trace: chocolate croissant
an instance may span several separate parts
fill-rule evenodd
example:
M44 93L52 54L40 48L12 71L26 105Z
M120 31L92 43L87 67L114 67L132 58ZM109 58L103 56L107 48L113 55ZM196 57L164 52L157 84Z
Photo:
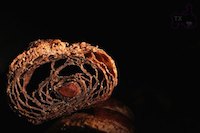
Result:
M117 75L117 69L114 61L104 50L85 42L70 44L57 39L48 39L46 40L37 40L30 43L30 47L13 60L9 67L7 93L10 105L11 108L21 116L25 117L30 122L34 124L40 124L48 120L60 117L64 114L71 114L79 110L87 108L99 102L107 100L111 95L118 82Z

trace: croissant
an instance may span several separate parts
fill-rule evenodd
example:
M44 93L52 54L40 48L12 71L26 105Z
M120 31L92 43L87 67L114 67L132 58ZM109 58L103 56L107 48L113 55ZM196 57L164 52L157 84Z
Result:
M13 111L25 118L30 122L36 125L52 119L58 118L64 114L71 114L79 110L87 108L95 104L107 100L111 96L114 89L118 82L117 75L117 69L114 61L104 50L85 42L69 44L58 39L40 39L30 43L28 49L16 57L10 64L7 76L8 79L7 92L9 104Z
M75 133L127 133L133 133L135 132L134 121L134 117L133 113L130 108L120 101L112 97L107 100L100 103L88 109L77 112L69 116L64 116L56 120L45 132L46 133Z

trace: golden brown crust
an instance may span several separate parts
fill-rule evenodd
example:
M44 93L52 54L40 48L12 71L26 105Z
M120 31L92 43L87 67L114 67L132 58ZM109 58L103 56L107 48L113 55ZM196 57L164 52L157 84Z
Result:
M30 43L30 47L25 51L16 57L10 65L9 67L7 93L9 97L11 107L17 112L21 115L25 117L31 122L35 124L39 124L47 120L52 119L59 117L64 113L71 114L71 113L99 102L108 99L111 95L114 88L117 84L117 71L114 60L102 49L99 48L85 42L71 44L71 45L58 39L50 39L46 40L38 40ZM39 82L35 88L31 88L30 83L34 74L37 73L38 69L46 65L46 64L50 66L49 69L43 71L48 71L49 75ZM66 90L59 91L59 88L66 89L62 86L67 83L71 85L65 88L68 89L72 89L69 91L64 91ZM64 60L63 64L56 65L60 60ZM68 73L64 73L64 76L62 73L65 69L70 70Z

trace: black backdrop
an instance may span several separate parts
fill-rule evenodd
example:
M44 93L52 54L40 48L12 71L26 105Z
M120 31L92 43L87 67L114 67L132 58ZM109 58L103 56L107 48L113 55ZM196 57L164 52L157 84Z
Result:
M114 59L118 68L119 76L119 83L114 92L113 96L125 103L132 109L135 115L135 125L137 133L152 132L189 132L195 133L199 128L199 121L197 117L199 102L199 96L198 92L199 86L199 73L200 42L199 38L200 28L199 20L200 18L199 9L200 5L195 1L189 1L193 8L193 15L197 18L192 22L196 24L194 28L184 28L186 27L173 28L171 17L173 17L173 13L185 10L185 6L189 3L180 0L175 2L139 2L127 3L123 2L107 3L93 3L87 4L78 2L73 5L65 4L61 7L62 3L51 6L36 4L32 7L28 6L22 9L16 9L12 11L8 9L1 12L0 33L0 72L1 76L0 83L0 113L2 131L5 127L6 131L43 132L49 125L49 123L37 126L33 126L17 116L10 109L7 104L6 97L6 75L9 63L20 53L27 47L29 42L39 39L45 39L56 38L70 43L82 41L85 41L98 46L108 52Z

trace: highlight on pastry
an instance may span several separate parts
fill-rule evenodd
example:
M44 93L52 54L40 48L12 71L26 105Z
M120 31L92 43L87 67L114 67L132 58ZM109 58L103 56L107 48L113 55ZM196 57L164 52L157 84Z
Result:
M40 40L40 39L30 43L30 47L17 56L12 62L9 67L9 71L7 76L8 80L7 93L10 107L21 116L25 118L30 122L34 124L40 124L44 122L61 116L64 114L71 114L79 110L87 108L97 103L107 100L111 96L114 89L118 82L117 75L117 69L114 60L102 49L85 42L69 44L58 39L52 39Z

